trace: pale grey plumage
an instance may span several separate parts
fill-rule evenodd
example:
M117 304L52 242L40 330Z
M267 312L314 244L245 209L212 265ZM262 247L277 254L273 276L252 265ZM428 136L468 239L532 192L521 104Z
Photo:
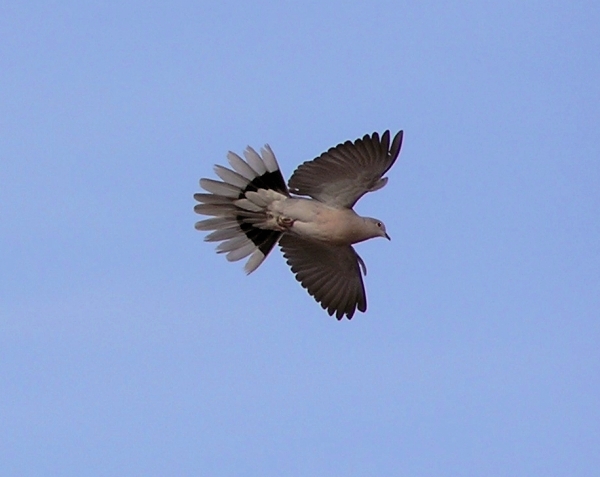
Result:
M364 312L367 306L362 274L366 274L366 266L351 245L378 236L389 238L382 222L376 219L358 216L351 208L365 193L383 188L387 181L383 176L392 166L399 154L403 135L401 130L390 143L390 134L388 130L380 137L377 132L352 142L348 141L330 149L315 159L300 165L289 180L289 191L282 176L274 154L267 144L259 153L249 147L244 152L245 161L232 151L227 156L233 170L215 165L215 172L224 182L201 178L200 186L209 193L199 193L194 196L199 203L194 207L197 213L214 217L196 223L197 230L213 230L204 240L221 242L217 249L217 253L225 253L228 260L235 261L250 256L244 268L248 274L258 268L276 243L280 244L283 254L297 279L331 316L351 318L357 309Z

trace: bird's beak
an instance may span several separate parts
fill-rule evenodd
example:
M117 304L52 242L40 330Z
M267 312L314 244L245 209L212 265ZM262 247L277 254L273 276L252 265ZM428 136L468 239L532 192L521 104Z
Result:
M390 241L391 241L391 237L386 233L385 234L385 238L389 240Z

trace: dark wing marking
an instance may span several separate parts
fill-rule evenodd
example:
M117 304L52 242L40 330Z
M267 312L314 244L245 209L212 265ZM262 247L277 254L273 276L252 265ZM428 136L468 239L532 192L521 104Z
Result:
M351 208L365 193L377 190L384 186L387 181L383 176L393 165L400 152L403 136L403 131L398 132L390 144L390 131L385 131L381 137L376 133L364 137L353 142L347 141L332 148L315 159L304 163L296 169L289 181L289 188L292 193L311 197L322 202L335 206Z

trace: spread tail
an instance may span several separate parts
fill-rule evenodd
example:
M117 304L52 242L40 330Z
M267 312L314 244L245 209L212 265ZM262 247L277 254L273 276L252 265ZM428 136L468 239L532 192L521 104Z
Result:
M267 207L270 203L269 198L274 196L289 197L289 193L275 157L270 147L266 145L261 151L260 155L253 149L249 147L244 151L245 161L233 152L227 153L228 160L233 170L217 165L215 171L222 181L207 179L200 179L200 186L209 193L197 193L193 196L199 203L194 208L196 213L213 217L195 223L195 229L203 231L213 231L205 237L206 241L221 242L216 249L218 253L226 253L227 260L236 261L250 256L244 268L248 274L257 269L281 237L282 232L269 228L270 219L267 213Z

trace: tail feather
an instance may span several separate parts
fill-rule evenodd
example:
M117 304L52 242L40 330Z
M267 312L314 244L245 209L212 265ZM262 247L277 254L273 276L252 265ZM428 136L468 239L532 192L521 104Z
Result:
M204 240L210 242L214 242L218 241L227 240L239 235L239 230L236 228L225 228L227 229L216 230L207 235Z
M275 156L269 145L265 145L265 147L261 149L261 154L266 167L267 171L272 172L276 172L279 168Z
M287 186L278 166L276 158L268 145L261 149L260 155L253 149L249 147L244 151L245 160L236 154L231 152L226 156L233 170L217 165L214 170L221 181L210 179L200 179L200 186L208 193L196 193L193 198L200 203L193 207L196 213L213 217L195 223L195 229L203 231L213 231L204 238L210 242L221 242L217 247L217 253L225 253L228 261L236 261L250 256L244 268L247 274L253 272L264 260L282 235L281 231L269 229L268 205L282 195L289 197Z
M194 193L194 199L199 202L209 204L222 204L226 205L227 204L232 203L232 199L212 194L202 193Z
M248 191L246 195L247 200L260 207L267 207L269 204L268 200L260 195L258 192Z
M234 216L233 218L227 217L213 217L215 218L206 219L195 223L196 230L203 231L207 231L220 229L232 227L237 227L238 223Z
M210 179L200 179L200 186L205 190L209 192L218 196L233 198L239 197L240 189L234 185Z
M215 172L223 181L227 183L235 186L242 189L249 183L248 179L238 173L219 165L215 165L214 168Z
M221 242L216 249L218 253L224 253L233 251L238 249L252 242L243 234L239 234L234 237L230 239Z
M230 151L227 156L228 161L235 171L239 174L246 178L250 181L254 179L257 175L257 173L238 155Z
M248 199L244 198L236 201L235 202L235 206L246 211L251 212L255 212L259 213L263 211L265 206L261 206L256 204Z
M226 259L231 262L237 261L246 257L256 250L256 248L252 242L249 242L236 249L231 251L226 255Z
M244 267L245 273L249 274L256 270L264 260L266 256L259 250L255 250L250 256Z
M199 214L213 216L222 216L224 211L228 209L235 210L235 205L231 204L231 205L207 204L198 204L194 206L194 211Z
M255 172L256 172L257 176L261 176L267 172L267 169L262 159L254 149L248 146L244 152L244 156L246 159L246 161Z

